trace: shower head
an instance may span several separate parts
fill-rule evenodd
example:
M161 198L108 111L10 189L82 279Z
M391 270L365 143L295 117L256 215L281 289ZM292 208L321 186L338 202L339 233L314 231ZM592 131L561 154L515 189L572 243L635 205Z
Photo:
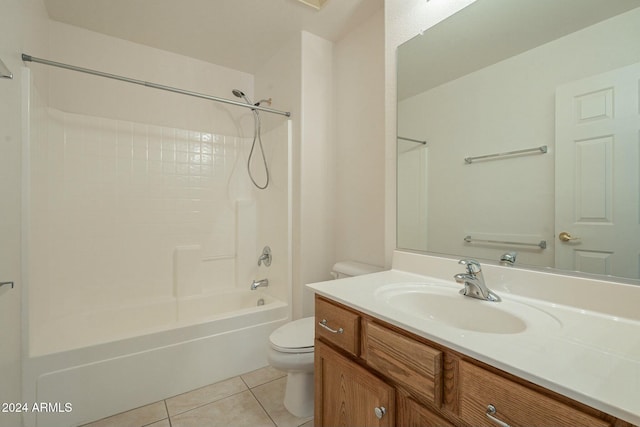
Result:
M232 92L236 97L243 98L247 104L252 104L252 103L242 91L238 89L233 89Z

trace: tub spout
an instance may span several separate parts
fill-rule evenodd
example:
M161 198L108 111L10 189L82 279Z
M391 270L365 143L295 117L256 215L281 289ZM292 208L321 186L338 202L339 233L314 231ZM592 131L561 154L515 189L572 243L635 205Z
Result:
M260 280L254 280L251 285L250 289L252 290L256 290L259 287L266 287L270 284L269 283L268 279L262 279Z

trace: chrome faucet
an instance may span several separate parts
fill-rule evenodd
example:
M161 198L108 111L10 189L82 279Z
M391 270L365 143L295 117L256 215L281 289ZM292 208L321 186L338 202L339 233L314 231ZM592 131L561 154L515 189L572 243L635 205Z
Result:
M479 262L471 259L463 259L458 262L466 267L467 272L454 275L454 278L457 283L464 284L464 288L459 292L463 295L483 300L497 302L501 301L500 297L488 289L484 281L484 280Z
M517 256L517 252L513 251L503 253L499 260L501 265L505 265L512 266L515 264Z
M269 246L265 246L261 255L258 260L258 266L261 266L264 261L265 266L270 266L272 261L272 257L271 250Z
M256 280L254 280L251 285L250 289L252 290L256 290L259 287L268 287L269 283L268 279L264 278L266 279Z

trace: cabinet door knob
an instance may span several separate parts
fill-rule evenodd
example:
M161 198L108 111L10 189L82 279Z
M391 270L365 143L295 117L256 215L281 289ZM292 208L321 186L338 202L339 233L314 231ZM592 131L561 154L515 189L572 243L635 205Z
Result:
M374 408L374 412L377 418L380 419L386 414L386 408L382 406L380 407L376 407Z
M489 404L487 407L486 416L492 421L501 427L511 427L510 425L502 421L493 415L497 414L497 410L493 404Z

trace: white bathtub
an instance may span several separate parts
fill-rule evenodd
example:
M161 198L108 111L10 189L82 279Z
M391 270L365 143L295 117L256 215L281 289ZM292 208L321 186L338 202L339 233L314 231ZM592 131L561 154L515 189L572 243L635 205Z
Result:
M265 366L267 362L266 353L269 333L289 320L288 305L259 291L235 291L202 297L162 300L147 304L66 317L47 324L31 334L29 355L23 367L23 401L29 405L46 403L53 412L25 413L25 425L29 427L50 427L78 425L150 403ZM257 305L260 299L264 300L264 305Z

